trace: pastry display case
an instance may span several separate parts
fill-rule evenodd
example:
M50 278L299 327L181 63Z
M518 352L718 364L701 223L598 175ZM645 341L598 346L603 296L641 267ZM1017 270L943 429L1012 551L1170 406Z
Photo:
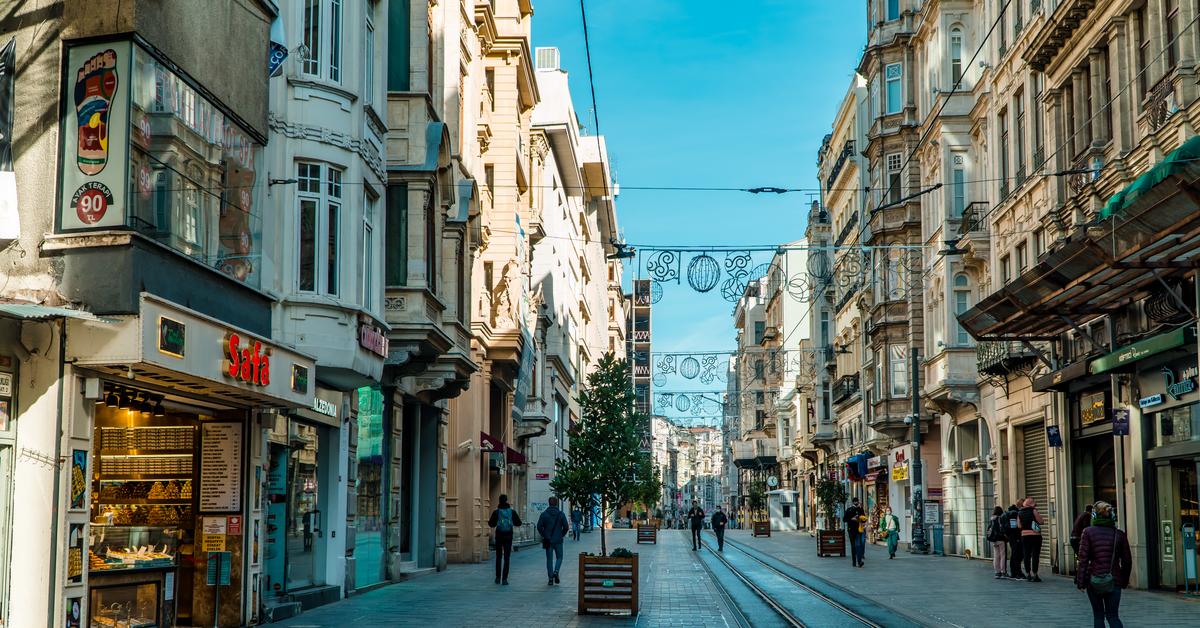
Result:
M94 628L157 628L160 624L160 583L156 581L131 584L95 587L91 588L89 604L90 614L89 627Z
M89 573L121 570L171 568L176 566L179 548L191 534L187 529L175 527L105 525L93 523L90 528L89 559Z

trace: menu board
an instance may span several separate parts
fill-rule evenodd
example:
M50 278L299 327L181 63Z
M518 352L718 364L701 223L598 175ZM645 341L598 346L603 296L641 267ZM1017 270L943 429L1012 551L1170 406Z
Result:
M202 435L200 459L199 509L203 512L241 512L241 480L242 425L238 423L213 423L202 423Z

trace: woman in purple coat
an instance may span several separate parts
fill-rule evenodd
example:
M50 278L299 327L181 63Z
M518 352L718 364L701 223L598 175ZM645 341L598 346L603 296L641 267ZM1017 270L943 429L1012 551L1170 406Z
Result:
M1094 506L1094 515L1091 526L1085 528L1080 538L1078 557L1078 567L1074 581L1078 588L1086 591L1093 610L1093 620L1095 628L1104 628L1106 618L1111 628L1123 628L1118 613L1121 591L1128 586L1132 565L1129 543L1125 532L1117 528L1112 505L1099 500Z

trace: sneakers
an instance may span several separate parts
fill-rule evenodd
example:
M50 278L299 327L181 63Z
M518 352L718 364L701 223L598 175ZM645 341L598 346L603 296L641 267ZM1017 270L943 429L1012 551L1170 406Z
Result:
M1000 579L1004 577L1004 574L1000 573L996 573L994 577L997 579Z
M559 574L556 572L553 577L553 581L555 584L559 584L560 582Z
M509 583L507 579L505 579L502 581L502 585L506 586L510 584Z
M548 586L553 586L554 584L554 580L552 577L548 579Z
M498 575L494 580L495 584L501 584L501 579Z

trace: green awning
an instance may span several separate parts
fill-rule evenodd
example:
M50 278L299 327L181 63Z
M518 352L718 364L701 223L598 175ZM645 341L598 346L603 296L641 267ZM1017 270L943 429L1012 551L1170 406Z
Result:
M1099 214L1101 219L1107 219L1129 207L1143 194L1172 175L1182 171L1189 163L1200 159L1200 136L1195 136L1167 155L1162 162L1158 163L1110 198Z
M1187 344L1196 342L1196 329L1194 325L1188 325L1168 333L1156 336L1122 347L1115 351L1090 362L1089 367L1090 373L1097 374L1113 370L1131 364L1147 357L1181 347Z

